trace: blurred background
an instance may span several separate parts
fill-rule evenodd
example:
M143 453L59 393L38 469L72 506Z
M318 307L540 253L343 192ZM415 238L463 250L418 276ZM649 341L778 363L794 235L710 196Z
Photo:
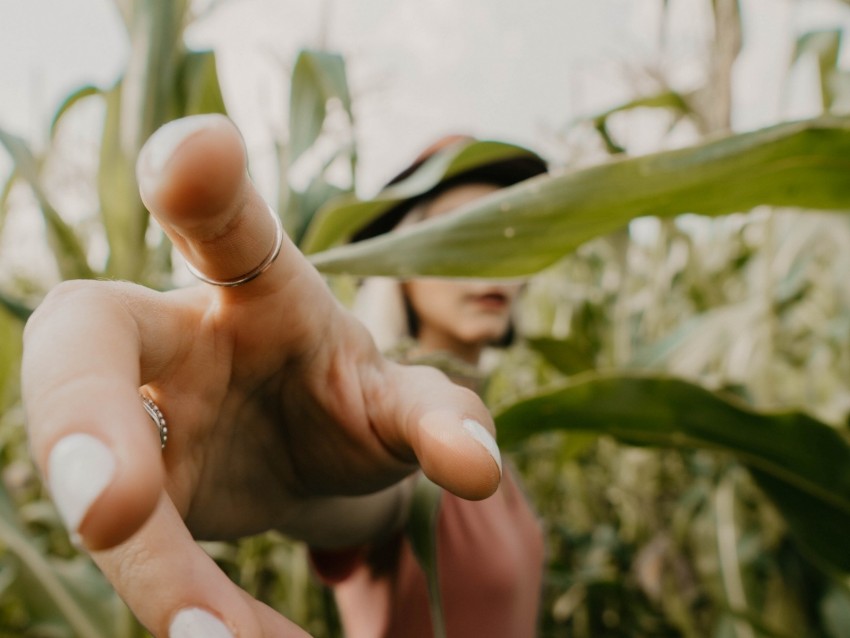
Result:
M147 136L168 119L194 113L225 110L244 132L253 177L298 240L328 198L351 190L366 198L433 139L450 132L529 145L566 173L626 156L643 156L803 118L850 113L850 53L845 45L850 3L839 0L466 0L254 1L0 0L0 561L0 636L128 638L145 634L88 560L73 549L27 457L18 384L21 325L49 288L62 279L103 276L131 279L162 290L191 281L161 233L147 222L132 175L135 155ZM659 397L685 398L724 428L768 427L789 410L811 416L793 423L827 434L812 437L835 445L808 449L789 434L784 441L815 467L821 462L843 475L850 403L850 226L845 215L764 206L724 217L639 218L620 230L588 241L530 281L520 312L525 341L505 355L495 371L488 398L496 413L559 384L596 383L600 376L638 371L661 374ZM715 439L686 440L686 418L662 441L571 426L519 440L509 448L548 531L548 563L540 636L850 637L850 563L842 530L850 515L847 481L795 500L760 473L758 435L749 449ZM205 545L234 579L319 637L340 635L330 596L311 578L303 549L271 534L232 544ZM666 384L671 377L707 390L706 396ZM790 470L790 483L808 486L806 470ZM734 396L734 416L717 407ZM763 439L782 440L783 432L764 430ZM343 296L351 289L342 279L333 282Z

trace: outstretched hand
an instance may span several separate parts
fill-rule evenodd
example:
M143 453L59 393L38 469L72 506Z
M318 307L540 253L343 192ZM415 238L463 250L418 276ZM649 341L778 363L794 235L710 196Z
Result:
M401 366L381 358L366 330L338 304L320 276L285 236L279 256L265 272L245 285L227 288L204 285L162 293L124 282L71 282L60 285L45 299L26 327L23 378L31 448L70 531L85 545L137 617L157 636L253 637L305 635L296 626L238 589L197 545L194 539L229 539L274 528L319 547L353 546L397 530L405 517L403 479L419 467L437 483L459 496L476 500L490 495L498 486L500 471L491 418L478 398L431 368ZM154 135L140 154L138 174L143 200L184 257L210 279L228 280L253 270L273 249L275 226L268 207L248 180L243 142L233 125L222 116L197 116L168 124ZM140 389L159 405L168 422L168 441L163 451L156 427L142 408Z

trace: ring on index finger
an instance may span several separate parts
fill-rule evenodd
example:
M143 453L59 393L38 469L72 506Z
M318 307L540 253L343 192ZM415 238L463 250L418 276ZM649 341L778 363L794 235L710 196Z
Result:
M222 287L234 287L243 285L256 278L268 269L274 262L277 258L281 250L283 241L283 231L281 219L269 205L268 210L275 224L275 232L274 243L271 250L268 254L257 266L246 273L231 279L221 280L212 278L202 273L193 265L188 261L186 262L188 270L198 279L209 284Z

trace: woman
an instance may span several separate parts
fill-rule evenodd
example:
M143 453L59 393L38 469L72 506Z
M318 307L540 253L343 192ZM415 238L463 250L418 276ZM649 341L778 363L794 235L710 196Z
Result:
M446 493L441 499L437 536L440 587L448 637L477 636L513 638L531 637L535 633L543 564L542 533L509 467L505 469L499 490L490 498L475 503ZM522 285L514 282L426 279L412 279L401 283L388 279L370 279L362 286L355 310L379 342L407 363L442 361L455 381L479 392L482 379L480 364L485 348L504 343L512 336L512 308ZM426 576L415 560L409 541L400 536L362 551L313 555L320 574L332 583L348 638L426 638L434 635L429 613ZM442 179L424 192L397 204L355 234L354 241L365 240L396 228L440 217L501 189L547 171L543 160L519 147L510 157L484 163ZM474 152L481 142L458 136L441 139L388 185L392 187L445 160L441 155Z

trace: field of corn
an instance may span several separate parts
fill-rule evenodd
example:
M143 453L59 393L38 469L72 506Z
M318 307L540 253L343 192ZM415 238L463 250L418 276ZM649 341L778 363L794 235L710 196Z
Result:
M850 216L850 72L840 65L841 29L801 33L792 58L775 60L783 68L816 61L823 113L815 119L785 122L763 130L731 132L731 71L743 44L738 0L705 0L715 21L714 40L706 54L703 86L684 92L656 77L655 88L609 110L571 122L549 140L557 170L530 189L521 185L451 221L463 233L433 234L425 227L404 237L386 237L362 251L339 245L347 224L323 205L346 192L330 174L343 166L357 177L356 112L343 55L328 49L302 50L287 71L291 95L287 130L276 142L281 176L276 204L288 232L346 302L358 277L371 275L530 276L520 310L521 341L503 356L487 389L502 448L519 467L529 496L546 525L548 556L539 635L575 637L850 638ZM174 117L225 110L213 51L189 50L182 36L192 17L191 2L117 1L132 45L126 71L113 86L84 86L57 105L45 148L38 149L0 127L0 153L8 154L13 170L0 178L0 229L21 207L40 211L56 280L101 277L129 279L163 291L185 280L165 237L150 224L133 176L137 151L152 132ZM147 635L86 556L75 551L28 457L19 389L22 325L53 283L11 273L0 280L0 638L133 638ZM303 547L272 533L235 542L204 545L230 577L319 638L341 636L331 596L313 579ZM97 166L74 166L68 121L94 103L104 117ZM82 173L96 207L84 216L68 214L60 193ZM631 128L661 121L653 152L630 150ZM320 159L307 186L294 187L287 172L305 153ZM850 13L850 2L834 2Z

